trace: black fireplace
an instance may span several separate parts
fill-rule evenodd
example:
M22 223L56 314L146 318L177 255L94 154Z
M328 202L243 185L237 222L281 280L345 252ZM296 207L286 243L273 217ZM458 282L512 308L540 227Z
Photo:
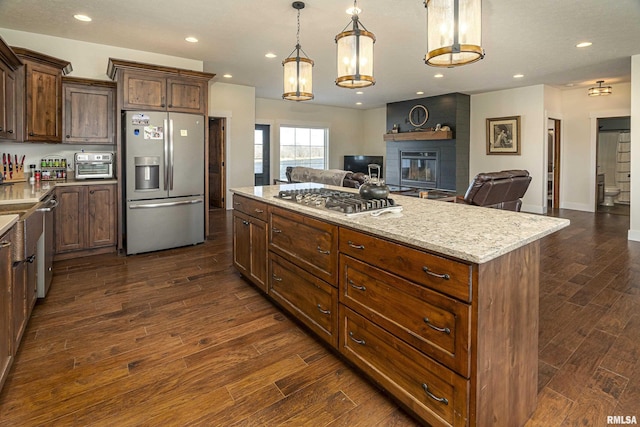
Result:
M439 170L438 153L437 149L427 151L400 151L400 186L426 188L439 188L438 183Z

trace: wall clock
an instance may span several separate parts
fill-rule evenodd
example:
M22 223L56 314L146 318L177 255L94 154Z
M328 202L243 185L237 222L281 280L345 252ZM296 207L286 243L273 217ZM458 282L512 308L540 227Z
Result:
M422 105L416 105L410 110L408 120L414 127L419 128L424 125L428 121L429 113L426 107Z

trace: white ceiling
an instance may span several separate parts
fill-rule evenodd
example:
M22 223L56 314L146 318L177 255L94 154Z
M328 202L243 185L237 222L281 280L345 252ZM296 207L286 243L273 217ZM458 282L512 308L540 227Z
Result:
M377 83L357 96L356 91L335 87L335 36L351 21L345 10L354 3L350 0L305 0L306 6L301 12L301 46L315 63L313 79L315 99L311 103L356 108L375 108L391 102L455 92L470 94L516 87L544 84L560 88L593 86L596 80L605 80L608 86L630 81L631 55L640 54L640 0L483 0L483 46L486 52L485 59L474 64L452 69L437 69L424 64L423 59L426 52L426 13L422 0L359 0L361 22L376 36L374 73ZM282 61L290 54L296 43L296 10L291 7L292 0L155 0L151 1L109 0L87 2L83 0L0 0L0 27L195 59L204 61L204 70L218 74L214 80L256 87L256 97L280 99L282 91ZM77 13L87 14L94 19L89 23L79 22L72 17ZM576 49L576 43L587 40L594 44L588 48ZM183 40L187 36L195 36L201 41L194 45ZM277 59L265 59L266 52L275 52ZM432 76L441 71L445 76L438 80ZM512 78L517 73L525 74L523 79ZM234 76L230 79L221 78L226 72Z

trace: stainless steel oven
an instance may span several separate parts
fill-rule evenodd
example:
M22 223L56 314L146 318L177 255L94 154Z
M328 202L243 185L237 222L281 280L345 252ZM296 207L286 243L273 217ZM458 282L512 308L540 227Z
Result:
M95 178L105 179L114 178L114 154L109 152L81 152L74 155L75 171L75 179L97 179Z

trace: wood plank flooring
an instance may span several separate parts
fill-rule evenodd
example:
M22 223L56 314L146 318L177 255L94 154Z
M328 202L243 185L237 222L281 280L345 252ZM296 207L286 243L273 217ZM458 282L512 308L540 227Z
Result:
M199 246L128 257L106 255L56 262L53 286L46 300L37 303L20 350L0 398L0 426L70 425L89 426L200 426L413 426L418 424L398 406L273 305L234 271L231 256L231 214L222 211L212 214L212 239ZM594 214L572 211L555 211L554 215L570 218L573 225L542 240L540 311L539 406L527 426L606 426L607 415L640 416L640 243L625 240L630 218L620 215Z

